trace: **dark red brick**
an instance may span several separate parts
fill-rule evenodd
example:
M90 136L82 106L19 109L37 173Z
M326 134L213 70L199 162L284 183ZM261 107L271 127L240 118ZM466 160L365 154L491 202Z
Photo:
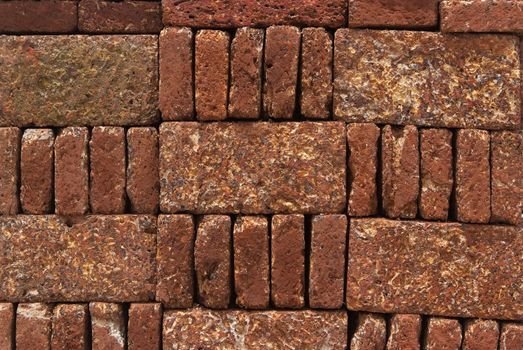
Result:
M501 329L501 333L499 345L499 350L508 350L523 349L523 324L515 323L504 323Z
M464 336L462 350L498 350L499 330L499 326L497 322L492 320L485 320L478 319L474 320L469 320L465 322Z
M43 349L49 349L51 344L52 320L52 309L50 305L38 303L32 303L28 304L18 304L16 316L16 349L22 350Z
M13 340L13 335L15 328L15 311L14 304L8 303L0 303L0 349L10 350L14 349L15 338Z
M458 320L433 317L428 319L427 328L427 332L424 339L424 349L429 350L459 350L462 342L462 331L461 326Z
M18 213L19 209L18 189L19 173L19 164L21 137L21 131L17 128L12 128L0 128L0 215L14 215Z
M71 1L52 0L40 1L33 1L15 0L13 1L1 1L0 4L0 32L7 33L67 33L74 32L77 27L77 1Z
M421 316L413 314L394 314L390 321L390 333L387 342L387 350L420 350L421 320Z
M358 324L355 333L352 338L350 344L350 348L353 350L364 350L385 349L387 330L386 320L381 315L366 313L358 313Z
M91 322L92 346L92 350L124 350L126 344L124 311L122 304L97 302L90 302L89 307Z
M161 304L154 304L131 304L129 308L128 317L127 342L127 350L159 350L161 345L162 312L162 308Z
M437 27L438 23L438 0L349 0L349 27L366 27L389 28L410 28L414 29L433 28Z
M90 343L88 338L89 319L88 305L84 304L59 304L55 306L53 313L51 344L51 349L56 350L76 350L87 349Z

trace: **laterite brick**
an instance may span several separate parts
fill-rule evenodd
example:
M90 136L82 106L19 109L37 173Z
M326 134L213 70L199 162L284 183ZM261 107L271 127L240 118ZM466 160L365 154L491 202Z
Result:
M88 337L90 325L89 322L89 312L87 304L59 304L54 307L52 325L51 349L56 350L85 349L90 345L89 337Z
M19 209L18 187L19 175L19 162L20 154L21 132L19 128L12 128L0 128L0 215L14 215L18 213Z
M161 346L162 318L162 305L157 303L146 303L142 304L134 303L130 305L128 313L127 340L127 350L159 350Z
M52 308L50 305L41 303L31 303L27 304L18 304L16 314L16 349L22 350L41 349L49 349L51 345L52 319Z
M385 348L387 331L386 330L387 326L385 320L382 315L366 313L358 313L358 324L355 333L352 338L350 344L350 348L354 350L362 350L383 349Z
M125 322L123 305L116 303L92 302L89 304L89 308L91 323L92 345L92 350L124 350L126 346Z

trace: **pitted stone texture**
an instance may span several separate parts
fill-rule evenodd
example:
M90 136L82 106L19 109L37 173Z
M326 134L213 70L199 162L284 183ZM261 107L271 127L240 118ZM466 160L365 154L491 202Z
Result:
M213 311L198 308L189 310L178 311L172 310L164 313L163 330L163 348L184 350L195 349L228 349L232 350L253 349L296 349L309 350L326 349L339 350L346 349L348 322L347 313L343 311L256 311L252 312L231 310L223 311Z
M462 350L498 350L499 330L499 326L497 322L492 320L482 320L479 319L475 320L468 320L465 324L464 336Z
M155 276L156 218L152 216L130 216L89 216L65 222L57 216L32 216L0 217L0 250L5 253L0 256L0 265L4 268L0 277L0 300L19 302L43 301L48 302L75 302L95 300L106 301L146 301L154 298Z
M349 0L349 27L367 27L390 28L411 28L415 29L432 28L438 26L438 0Z
M99 35L95 36L72 35L68 36L0 36L0 125L18 126L121 125L141 125L157 122L158 94L158 53L157 36L149 35Z
M8 303L0 303L0 349L12 350L15 340L13 337L13 332L15 328L15 313L14 304Z
M347 307L352 310L368 310L373 312L430 314L454 317L468 317L502 319L521 319L523 315L523 302L519 283L523 277L523 257L520 253L523 248L522 227L407 221L396 221L384 219L352 219L350 227L349 261L347 276ZM395 247L390 250L383 247Z
M510 350L519 349L523 348L523 324L513 323L504 323L502 326L500 339L499 346L499 350Z
M0 128L0 215L14 215L18 213L19 209L18 187L19 175L19 163L21 140L21 131L17 128L7 127L9 128Z
M340 123L301 122L297 123L209 123L177 122L162 124L160 128L160 202L162 212L223 213L251 213L255 214L278 213L341 213L345 206L345 167L346 163L344 125Z
M462 342L462 331L461 326L458 320L441 318L431 317L427 323L427 332L424 339L424 349L429 350L459 350Z
M122 350L126 349L125 324L123 305L114 303L91 302L89 305L90 316L91 320L92 344L92 350Z
M52 320L52 308L49 304L33 303L26 304L22 303L17 305L16 318L16 349L28 350L31 349L49 349L51 344Z
M88 335L89 321L89 314L87 304L59 304L54 307L52 325L51 349L55 350L63 350L86 349L89 345Z
M517 38L512 36L483 34L471 36L447 35L432 32L387 31L340 29L335 34L334 117L349 122L365 122L442 127L500 129L515 129L520 127L520 76Z
M390 321L390 333L387 342L387 350L420 350L421 320L421 316L413 314L394 314Z
M131 304L129 308L127 336L127 350L159 350L161 345L162 311L162 304L150 303L148 304Z
M384 349L386 342L386 329L387 327L385 319L380 315L365 313L358 313L358 324L355 333L352 338L350 344L350 348L354 350L365 350Z
M59 0L43 1L32 1L17 0L13 1L4 1L0 2L0 17L3 19L0 23L0 32L5 33L13 33L17 34L24 33L67 33L74 32L77 27L77 5L75 1L63 1Z

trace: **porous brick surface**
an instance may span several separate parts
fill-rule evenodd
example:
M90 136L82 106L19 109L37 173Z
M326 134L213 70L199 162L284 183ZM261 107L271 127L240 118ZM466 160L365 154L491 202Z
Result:
M134 303L130 305L128 313L127 336L127 350L159 350L161 346L162 312L161 304L154 303L140 304Z
M462 350L497 350L499 338L499 326L497 322L492 320L470 320L465 323L465 325Z
M366 313L360 313L358 317L356 330L350 342L350 348L356 350L361 350L384 349L386 342L386 322L383 316Z
M15 308L13 304L7 303L0 303L0 349L12 349L12 345L16 339L13 339L16 318L15 313Z
M89 307L91 322L91 326L92 346L93 350L122 350L126 348L126 338L125 329L126 329L123 304L96 302L89 303Z
M9 128L0 128L0 215L13 215L18 213L19 209L18 180L19 182L19 165L21 141L21 131L17 128L7 127Z
M430 317L427 323L427 331L424 338L424 349L431 350L441 349L444 350L456 350L460 349L462 342L462 329L458 320L435 317Z
M374 27L385 28L405 28L414 29L433 28L437 26L438 22L438 0L425 0L421 1L417 0L349 0L349 27L363 27L370 28Z
M421 316L413 314L394 314L390 320L389 333L387 343L387 350L420 350L420 339L422 326L421 321Z
M52 308L50 304L36 303L22 303L17 305L16 314L16 349L39 349L37 348L49 349L51 344L52 320Z
M90 345L89 334L90 325L89 322L89 310L87 304L59 304L54 307L52 321L51 349L63 350L76 349L85 349Z
M50 0L46 1L36 1L14 0L12 1L4 1L0 2L0 16L2 20L0 23L0 32L7 33L67 33L74 32L77 27L77 1Z
M502 350L517 349L523 347L523 325L516 323L504 323L501 328L501 332L499 344L499 349Z

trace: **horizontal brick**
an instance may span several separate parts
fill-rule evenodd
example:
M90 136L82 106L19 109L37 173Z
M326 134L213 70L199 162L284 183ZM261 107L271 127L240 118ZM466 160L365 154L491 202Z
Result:
M15 309L14 304L8 303L0 303L0 349L5 349L9 350L13 349L14 345L15 339L13 339L13 335L15 327Z
M123 305L115 303L90 302L89 307L91 322L92 346L93 349L101 349L122 350L126 349L125 319Z
M159 350L161 345L162 304L152 303L136 304L134 303L130 305L128 313L127 338L127 350Z
M15 217L0 217L0 245L4 254L0 256L0 265L4 268L0 277L0 300L19 302L43 301L48 302L76 302L93 300L122 302L129 301L146 301L154 298L155 281L156 219L151 216L91 216L65 221L56 216L19 216Z
M94 36L73 35L69 36L0 36L0 111L0 126L17 126L112 125L141 125L153 123L158 120L158 43L157 36L149 35L98 35Z
M55 350L86 349L90 344L88 337L90 325L88 325L89 321L89 317L88 306L85 304L60 304L55 306L53 313L51 343L51 349Z
M349 309L382 312L432 314L455 317L472 317L502 319L521 319L523 315L523 300L520 296L520 282L523 277L523 257L520 253L523 248L523 236L521 227L406 221L395 221L383 219L352 219L350 227L349 261L347 276L347 305ZM382 249L386 246L395 249Z
M518 39L512 36L486 34L470 36L455 36L429 32L389 31L340 29L335 34L334 85L334 117L350 122L367 122L391 124L449 127L457 128L514 129L520 127L520 83Z
M427 322L426 329L427 329L423 340L423 348L427 350L438 350L442 349L447 350L459 350L462 343L462 330L459 320L441 318L439 317L430 317Z
M77 27L77 1L71 1L52 0L46 1L33 1L16 0L12 1L4 1L0 2L0 18L3 18L0 22L0 32L7 33L67 33L74 32Z
M22 303L17 306L16 321L16 349L49 349L51 344L52 320L52 309L51 305L39 303Z
M0 215L13 215L18 213L19 209L18 187L19 175L19 166L21 139L21 130L17 128L0 128Z
M386 344L387 328L386 322L383 316L375 314L363 313L358 313L357 327L350 343L350 349L357 350L384 349Z
M366 27L389 28L415 28L419 29L426 28L435 28L438 24L438 0L390 0L386 1L378 0L349 0L349 27Z
M316 123L312 122L290 123L210 123L200 124L188 122L163 123L160 129L160 193L161 211L166 212L189 211L199 213L321 213L343 212L345 205L345 167L346 163L344 125L340 123Z

